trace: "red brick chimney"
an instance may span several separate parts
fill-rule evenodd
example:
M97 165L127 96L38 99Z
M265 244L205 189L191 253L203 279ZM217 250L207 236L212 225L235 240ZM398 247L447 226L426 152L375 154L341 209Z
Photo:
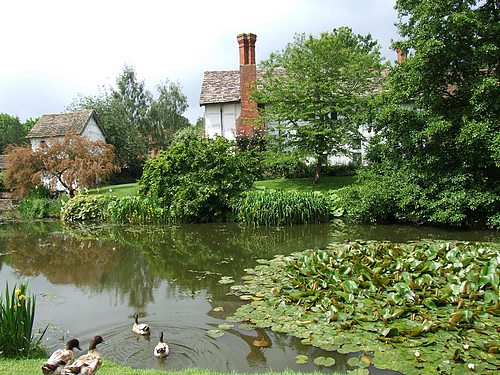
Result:
M397 57L397 62L399 65L403 62L405 61L406 57L406 53L399 48L396 49Z
M257 103L251 101L249 96L252 87L255 83L256 79L256 68L255 49L256 35L249 33L247 34L238 34L237 39L239 46L240 68L240 82L241 112L240 116L237 120L236 128L237 136L240 135L251 136L255 134L254 129L255 119L259 117L257 110Z

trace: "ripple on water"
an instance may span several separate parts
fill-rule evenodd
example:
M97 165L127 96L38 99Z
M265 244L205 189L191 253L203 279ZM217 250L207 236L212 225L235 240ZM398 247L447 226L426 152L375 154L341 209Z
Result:
M147 321L151 328L151 334L147 336L141 336L132 332L130 324L115 327L102 333L106 343L99 348L104 357L112 359L117 362L135 368L154 368L175 370L193 367L204 367L212 369L229 369L218 342L206 335L206 329L197 327L188 328L179 326L169 325L152 321ZM153 354L154 348L159 341L159 331L164 332L164 340L169 345L170 353L166 359L157 359Z

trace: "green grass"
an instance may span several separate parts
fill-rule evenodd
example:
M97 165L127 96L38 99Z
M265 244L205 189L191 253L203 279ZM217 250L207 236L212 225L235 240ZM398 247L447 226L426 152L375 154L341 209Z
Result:
M313 178L287 179L264 180L255 182L254 186L258 188L262 188L264 187L269 189L284 190L311 191L325 191L333 189L339 189L353 183L353 176L328 177L322 177L319 184L314 184Z
M259 188L264 188L280 190L315 191L325 191L333 189L339 189L353 183L353 176L344 176L336 177L326 176L321 178L320 184L314 184L313 178L286 179L264 180L254 182L254 187ZM137 183L128 183L130 184L114 185L104 186L104 187L88 190L88 194L98 194L111 195L119 197L126 196L131 196L136 194L139 188Z
M115 185L110 185L94 189L90 189L86 192L89 194L95 194L112 195L117 197L130 196L135 195L139 189L138 183L131 183L127 184Z
M105 359L103 365L98 372L99 375L165 375L169 374L182 375L204 375L229 374L226 372L220 372L197 369L189 369L178 371L172 371L145 369L134 369L117 364ZM0 358L0 374L5 375L18 375L37 374L41 373L40 366L44 363L44 359L15 360L11 359L4 359ZM282 372L270 372L267 374L294 375L305 374L291 371L286 371ZM307 375L319 375L320 373L316 372L314 373L307 373ZM234 372L230 374L238 374Z

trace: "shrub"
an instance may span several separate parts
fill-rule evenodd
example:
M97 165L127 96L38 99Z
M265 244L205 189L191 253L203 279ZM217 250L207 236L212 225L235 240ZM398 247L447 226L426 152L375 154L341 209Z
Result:
M263 163L263 178L266 179L291 178L301 178L314 176L314 166L306 164L304 157L296 153L270 152L266 152Z
M402 168L396 171L388 171L378 172L373 168L360 173L356 183L347 187L338 190L342 205L346 210L347 219L357 222L388 222L397 221L451 226L484 225L490 217L490 222L494 223L494 214L498 213L500 202L494 189L490 191L475 186L466 175L446 175L436 176L431 180L420 173Z
M200 138L188 135L174 143L166 150L160 152L157 158L150 158L146 163L143 174L139 183L139 194L157 200L161 200L170 210L171 217L175 220L185 222L202 222L226 220L231 212L232 202L245 190L249 189L258 174L259 160L255 152L236 152L235 143L220 137L213 139Z
M46 354L40 343L44 335L47 327L36 341L32 333L35 314L36 299L33 295L27 296L27 285L22 283L18 289L14 286L11 292L7 283L6 285L5 294L0 296L0 353L6 357L21 357L26 358L31 357L35 357Z
M0 191L5 190L5 187L3 182L4 176L4 172L0 172Z
M254 225L268 225L272 226L315 223L327 222L333 218L341 216L343 212L339 205L338 199L336 195L330 192L325 194L318 192L308 192L288 191L268 190L264 189L245 192L242 197L234 206L235 213L238 221Z
M27 219L38 219L54 217L59 217L63 203L63 199L62 196L56 197L52 197L50 191L43 187L37 187L25 198L20 201L18 209L22 218Z
M111 202L118 199L116 197L108 195L78 195L65 202L61 211L61 219L68 222L93 220L96 221L104 221L109 219L108 207Z

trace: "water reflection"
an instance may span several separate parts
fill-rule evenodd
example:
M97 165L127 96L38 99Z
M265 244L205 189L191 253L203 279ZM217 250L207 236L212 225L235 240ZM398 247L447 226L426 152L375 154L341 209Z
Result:
M245 269L254 266L257 258L270 258L277 254L286 254L308 248L321 248L334 241L349 239L369 239L407 241L423 238L473 240L499 240L496 232L456 232L418 227L317 225L276 228L251 228L230 224L187 225L166 227L154 226L81 225L63 226L55 221L24 224L0 224L0 285L28 280L31 290L39 295L37 317L39 325L51 324L47 345L55 347L68 335L80 336L83 341L97 333L102 334L108 343L102 350L104 356L133 367L176 369L198 367L216 370L262 371L292 368L303 371L326 370L311 364L298 366L293 362L297 354L313 356L326 355L336 357L336 371L347 371L346 356L301 345L300 340L261 329L246 330L237 324L217 340L206 335L207 330L215 328L240 305L240 301L227 294L230 286L218 284L221 276L229 276L238 281ZM154 330L150 341L134 336L131 332L134 311L142 314ZM172 352L167 361L158 361L151 355L159 332L164 331ZM270 347L256 347L254 341L265 339Z

